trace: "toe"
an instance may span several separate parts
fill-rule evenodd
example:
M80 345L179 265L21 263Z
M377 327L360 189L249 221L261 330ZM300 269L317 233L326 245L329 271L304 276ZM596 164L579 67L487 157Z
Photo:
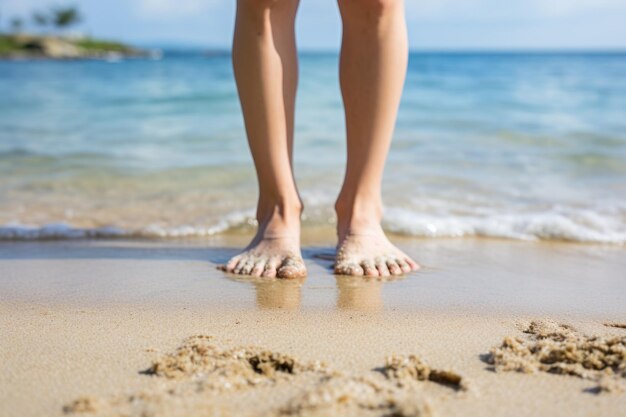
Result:
M246 262L246 260L242 258L240 258L237 262L237 263L233 268L231 272L235 274L240 274Z
M255 261L252 259L247 259L242 268L239 272L243 275L250 275L255 265Z
M384 262L381 261L376 263L376 267L378 271L380 276L385 277L390 276L390 272L385 262Z
M335 267L335 273L339 275L358 276L362 276L364 273L363 268L357 264L353 262L344 262L338 263Z
M272 278L276 277L277 273L277 268L280 263L280 259L276 257L275 257L268 260L264 267L264 271L263 271L261 276L265 277Z
M256 277L260 277L264 271L265 270L265 266L267 262L265 259L261 259L256 262L250 274L251 275Z
M379 276L379 273L374 263L370 261L363 261L361 264L362 269L365 276Z
M302 259L295 258L289 257L284 260L281 265L277 270L276 276L279 278L284 278L288 279L299 278L306 276L306 270Z
M416 271L420 269L420 265L418 264L410 258L407 257L405 260L408 265L410 266L412 271Z
M334 266L334 273L340 275L347 275L347 272L349 268L350 263L341 261L337 261Z
M351 266L349 273L349 275L356 276L363 276L364 274L364 272L361 266L357 264L355 264Z
M401 269L403 273L408 273L412 271L412 269L410 265L405 261L401 259L396 259L396 262Z
M227 272L233 272L233 271L240 259L240 255L237 255L229 260L225 265L220 265L219 268L220 269Z
M395 276L403 274L402 270L398 264L393 260L387 260L386 264L390 274Z

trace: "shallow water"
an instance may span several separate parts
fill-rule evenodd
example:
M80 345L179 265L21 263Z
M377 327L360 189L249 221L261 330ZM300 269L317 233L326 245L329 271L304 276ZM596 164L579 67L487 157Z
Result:
M128 239L48 242L0 242L0 309L3 301L33 305L68 305L93 308L97 306L151 306L161 309L202 307L220 311L284 310L326 313L335 311L451 313L487 315L492 318L497 314L542 316L564 315L622 322L626 316L626 286L622 285L626 262L622 247L603 245L577 245L546 242L528 242L487 239L394 239L404 251L424 266L419 272L403 277L376 279L333 275L332 261L318 255L331 252L326 236L304 241L303 255L308 271L306 279L285 280L263 279L222 273L215 265L225 262L247 243L247 236L222 235L200 240L153 241Z
M166 54L162 60L55 62L0 62L0 239L128 235L139 236L211 235L251 225L256 189L228 55ZM385 178L386 229L400 234L430 237L482 236L626 244L626 54L412 54L399 120ZM332 54L303 54L296 126L296 174L306 205L305 225L315 227L335 222L331 206L339 188L345 160L344 128L337 76L337 57Z

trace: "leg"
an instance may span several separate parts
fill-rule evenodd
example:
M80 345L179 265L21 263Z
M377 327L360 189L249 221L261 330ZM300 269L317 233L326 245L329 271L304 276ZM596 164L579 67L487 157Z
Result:
M238 0L236 23L233 45L233 66L249 144L255 165L259 187L259 196L257 210L258 230L256 236L244 251L230 260L222 269L236 274L288 278L300 277L306 274L299 247L301 203L292 172L292 162L294 111L297 80L297 59L294 26L298 0Z
M340 79L345 110L348 154L345 179L336 204L339 242L335 270L337 274L382 276L397 275L419 269L417 264L388 241L380 225L382 214L381 186L384 167L392 137L396 117L404 82L408 57L408 45L403 0L338 0L343 22L343 37L340 64Z

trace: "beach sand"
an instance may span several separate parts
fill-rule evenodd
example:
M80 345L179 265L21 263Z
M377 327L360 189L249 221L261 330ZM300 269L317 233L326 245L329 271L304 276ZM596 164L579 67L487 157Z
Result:
M249 238L243 235L221 236L205 240L165 241L96 240L0 243L0 415L25 417L65 415L150 416L369 415L424 416L581 416L622 415L626 409L626 329L625 251L622 247L474 239L425 240L394 238L401 248L425 265L422 271L399 280L383 281L333 276L329 268L332 236L329 232L308 233L304 253L310 277L301 281L262 280L228 276L215 269Z

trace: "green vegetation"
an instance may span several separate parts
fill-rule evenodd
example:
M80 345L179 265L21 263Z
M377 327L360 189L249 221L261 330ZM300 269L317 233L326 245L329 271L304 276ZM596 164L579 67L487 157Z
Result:
M3 35L0 34L0 57L4 55L8 55L12 53L21 49L20 45L13 36Z
M51 22L59 29L64 29L68 27L72 26L78 23L82 20L80 13L76 7L71 6L69 7L58 7L51 9L50 14L47 20Z
M76 39L73 43L86 51L103 52L116 52L123 53L128 52L133 49L128 46L121 43L111 41L99 40L91 38L82 38Z
M10 21L10 34L0 34L0 58L42 58L65 59L95 58L108 57L114 54L120 54L126 56L141 56L145 53L121 43L77 36L64 36L67 29L83 21L82 13L74 6L54 6L45 11L35 10L28 21L19 16L14 16Z
M48 36L21 34L16 34L6 35L0 34L0 58L53 58L64 59L97 58L107 57L113 54L120 54L124 56L141 56L146 54L142 51L138 50L121 43L90 38L71 38L55 36Z

